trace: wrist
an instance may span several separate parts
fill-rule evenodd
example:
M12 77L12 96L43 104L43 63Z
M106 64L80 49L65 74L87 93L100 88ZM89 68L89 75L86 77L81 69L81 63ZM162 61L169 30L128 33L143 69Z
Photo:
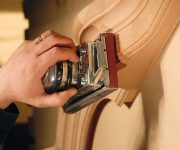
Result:
M5 81L5 77L2 72L2 69L0 69L0 109L4 109L8 107L12 102L8 99L7 94L8 96L8 92L6 88L7 84Z

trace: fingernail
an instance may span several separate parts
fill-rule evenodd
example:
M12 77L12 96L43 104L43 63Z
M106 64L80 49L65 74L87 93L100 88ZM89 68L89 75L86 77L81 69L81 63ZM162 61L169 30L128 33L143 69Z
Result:
M74 62L79 62L79 57L77 55L74 60Z

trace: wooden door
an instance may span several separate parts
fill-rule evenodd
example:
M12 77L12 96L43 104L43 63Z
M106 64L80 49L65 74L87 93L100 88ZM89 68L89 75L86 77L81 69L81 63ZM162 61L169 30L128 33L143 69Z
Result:
M100 100L77 113L73 114L65 114L60 108L59 112L56 136L56 141L54 145L55 146L49 149L66 150L89 150L93 148L92 145L98 121L104 107L108 105L110 101L114 103L119 107L116 107L117 111L122 108L124 103L132 102L136 98L143 80L147 77L151 70L154 63L167 43L176 27L179 23L180 15L180 0L133 0L135 1L127 0L115 0L111 1L107 0L95 0L80 11L74 20L73 31L77 43L88 41L93 41L97 37L99 33L110 32L117 34L118 49L118 56L121 61L116 67L118 68L118 81L119 89ZM113 124L110 126L113 128Z

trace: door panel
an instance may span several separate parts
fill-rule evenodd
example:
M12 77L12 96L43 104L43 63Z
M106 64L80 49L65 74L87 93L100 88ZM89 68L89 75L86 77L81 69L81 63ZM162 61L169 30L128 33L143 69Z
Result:
M180 124L179 109L179 105L180 93L179 95L180 86L179 88L180 79L179 77L180 71L177 67L180 63L179 57L180 55L179 49L180 33L180 26L178 26L163 52L155 64L149 76L143 84L139 93L130 109L126 105L122 105L120 108L109 102L102 112L99 119L95 133L93 141L93 150L108 150L112 148L114 150L168 150L170 149L175 150L180 148L180 137L179 128Z
M118 81L119 89L104 98L75 114L70 115L63 113L62 109L58 109L58 119L56 135L56 141L51 149L66 150L86 150L91 149L96 150L108 148L129 150L134 149L158 149L159 140L156 145L151 141L158 131L154 123L154 119L157 124L159 105L158 100L166 94L161 87L161 71L155 67L155 73L152 73L150 78L144 83L141 90L142 81L148 76L154 63L169 40L179 21L180 0L126 0L116 0L112 1L104 0L85 1L81 0L77 1L72 0L64 1L59 0L53 7L59 13L51 24L52 27L63 34L73 37L77 44L86 41L93 41L99 33L106 32L112 32L116 34L118 56L122 63L127 65L123 68L119 68L120 64L117 64L118 72ZM48 26L42 25L37 28L30 28L32 35L46 28ZM130 105L123 105L124 103L133 101L136 97L136 101ZM163 74L166 79L166 71L162 71ZM169 65L167 58L166 60L165 66ZM137 96L139 90L141 93ZM162 139L162 143L166 141ZM74 24L71 23L74 19ZM165 138L165 135L160 132ZM150 145L147 148L147 143Z
M109 148L111 147L117 149L147 149L146 142L151 142L149 137L154 130L147 130L149 126L145 123L150 119L145 117L150 113L144 114L148 109L145 107L144 96L147 100L151 100L152 96L144 92L150 83L147 81L144 88L137 98L137 101L129 107L125 106L119 107L114 104L121 105L125 102L129 102L135 99L143 80L150 72L155 61L159 56L161 50L163 50L179 21L180 2L177 0L147 0L125 1L116 0L112 1L104 0L95 0L79 12L75 18L73 31L77 43L88 41L93 41L99 33L106 32L112 32L118 35L117 42L119 43L118 56L121 61L127 65L125 67L120 69L117 63L118 74L119 89L105 98L75 114L70 115L65 114L59 109L59 118L56 141L54 148L64 150L87 150L91 148L95 150ZM150 98L146 98L147 94ZM121 140L118 144L118 139ZM114 141L117 144L113 144ZM154 146L150 146L151 149ZM144 138L147 136L148 139ZM146 110L143 109L144 106Z

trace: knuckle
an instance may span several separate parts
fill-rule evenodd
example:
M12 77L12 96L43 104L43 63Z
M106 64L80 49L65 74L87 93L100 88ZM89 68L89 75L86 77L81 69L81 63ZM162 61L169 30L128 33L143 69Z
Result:
M46 31L47 34L52 35L56 34L56 32L50 29Z
M35 100L34 106L38 108L42 108L41 104L39 100Z
M59 42L58 37L58 35L56 34L52 34L50 38L51 38L52 42L55 44Z
M71 38L67 37L65 38L70 42L68 43L73 43L74 44L73 40Z
M74 50L75 46L74 42L71 38L67 37L66 38L68 42L72 47Z
M59 43L63 44L67 44L70 45L74 48L75 47L74 42L71 38L64 36L63 36L59 34L54 34L51 36L51 40L52 40L54 44L61 44Z
M52 49L50 53L50 58L51 60L55 60L55 59L57 56L57 54L59 50L59 48L55 47L53 48Z

